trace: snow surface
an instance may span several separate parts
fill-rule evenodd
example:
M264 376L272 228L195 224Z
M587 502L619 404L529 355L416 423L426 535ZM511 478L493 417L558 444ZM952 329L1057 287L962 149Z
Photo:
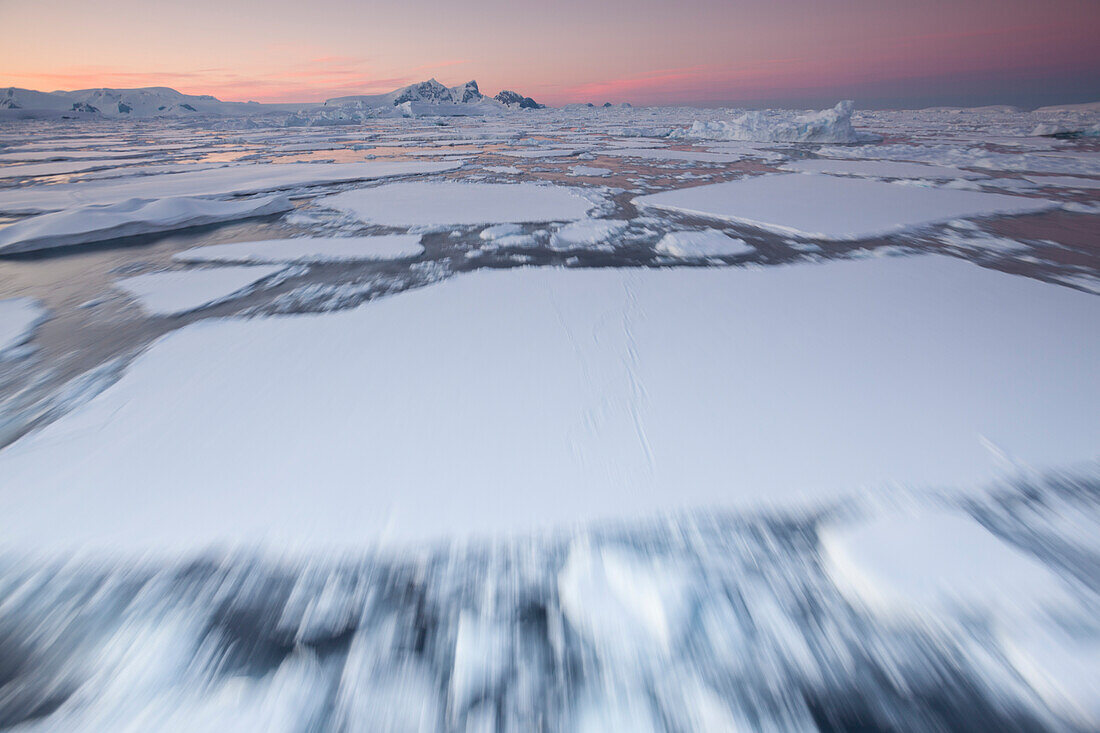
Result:
M348 191L320 199L318 203L353 215L365 222L390 226L423 226L565 221L581 218L593 207L593 202L584 196L579 189L528 183L513 184L437 182L411 182L390 184Z
M239 201L220 201L186 197L155 199L133 199L116 204L86 206L24 219L0 230L0 253L23 252L95 242L129 236L168 231L284 212L293 207L287 196L275 196Z
M719 257L753 253L755 250L742 239L731 237L717 230L708 229L700 231L679 231L666 233L658 242L655 248L658 253L677 257L690 258Z
M116 281L115 286L136 298L144 309L154 315L175 315L188 312L223 301L267 277L284 269L280 266L258 266L254 267L224 267L209 269L160 272L141 275Z
M984 178L985 174L968 171L957 168L899 161L810 159L792 161L780 167L785 170L810 173L821 173L891 178L936 179L963 179Z
M388 235L336 238L312 237L244 242L198 247L178 253L173 257L180 261L197 262L278 263L302 263L398 259L418 256L424 251L419 235L393 234Z
M43 308L34 300L30 298L10 298L0 300L0 361L11 357L21 345L31 338L35 328L45 315Z
M1047 200L942 188L908 186L876 181L808 174L779 174L747 177L738 180L641 196L633 200L641 208L656 208L733 221L782 233L825 239L845 240L866 238L960 218L1029 213L1058 207L1058 203Z
M344 311L321 315L206 321L170 333L136 359L119 381L93 400L0 451L0 538L20 548L93 544L141 548L280 538L321 545L517 531L603 517L630 518L680 508L821 501L895 481L917 486L965 486L987 480L1002 465L985 447L990 441L1020 461L1039 467L1090 459L1100 444L1100 385L1091 366L1100 361L1100 300L1091 295L981 268L949 257L926 256L749 270L706 268L640 270L584 269L483 270ZM188 295L197 272L170 274ZM238 285L266 273L250 267Z
M392 161L377 160L361 163L304 163L235 165L205 170L88 182L6 189L0 190L0 211L11 213L34 213L72 208L77 206L114 204L135 198L148 198L151 191L159 197L194 196L213 197L270 191L327 183L444 172L460 167L460 163L448 161Z
M851 100L844 100L831 109L794 117L777 111L748 111L728 121L695 121L689 128L672 136L686 138L731 141L846 143L870 142L880 140L880 136L855 130L850 120L855 106Z

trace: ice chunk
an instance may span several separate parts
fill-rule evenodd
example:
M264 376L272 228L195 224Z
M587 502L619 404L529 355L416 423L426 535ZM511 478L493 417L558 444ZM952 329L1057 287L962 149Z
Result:
M495 686L506 671L511 660L510 641L510 629L506 626L497 624L479 615L464 610L460 615L456 635L453 670L451 679L452 695L459 708L465 708Z
M136 298L145 310L155 315L177 315L222 302L248 288L257 282L284 269L281 265L269 266L241 267L223 267L211 269L175 271L145 274L116 281L115 286Z
M860 239L960 218L1036 212L1057 207L1058 203L1041 199L940 188L905 186L884 182L806 174L781 174L748 177L738 180L641 196L633 200L639 207L663 209L733 221L783 233L823 239Z
M594 549L583 542L572 547L565 565L558 575L558 593L563 612L572 626L607 657L648 657L653 652L666 653L684 631L692 600L690 575L685 570L653 558L640 556L626 550Z
M0 253L24 252L49 248L82 244L135 235L153 233L279 213L293 207L287 197L278 195L242 201L221 201L184 197L151 200L135 199L112 205L92 205L34 217L20 221L0 230Z
M418 235L392 234L373 236L337 238L311 237L234 243L193 248L176 254L174 258L181 261L196 262L283 263L332 262L366 260L387 260L419 256L424 251Z
M320 203L351 214L366 222L391 226L467 225L500 223L566 221L583 217L594 204L576 189L527 183L513 184L437 182L411 182L385 185L348 191L321 199Z
M31 338L36 327L45 316L45 311L36 301L30 298L10 298L0 300L0 361L15 356L19 351L19 347Z
M1010 659L1016 668L1047 704L1075 723L1086 729L1100 729L1100 635L1095 628L1073 633L1050 624L1029 624L1024 627L1003 635L1002 642Z
M621 220L585 219L561 227L552 236L550 242L550 248L562 251L595 246L606 241L615 235L625 230L628 226L628 222Z
M840 102L832 109L795 117L776 111L748 111L728 121L696 121L686 130L674 133L671 137L678 137L710 140L839 143L871 142L881 140L880 136L855 130L850 120L855 106L851 99Z
M731 256L751 253L756 251L742 239L731 237L718 230L709 229L701 231L677 231L666 234L659 240L655 248L658 253L685 258L697 258Z
M917 516L882 516L849 528L827 531L822 539L833 578L853 599L877 609L907 613L955 614L982 613L1002 617L1039 608L1070 608L1077 604L1066 583L1038 560L1002 540L973 519L963 514L940 513Z

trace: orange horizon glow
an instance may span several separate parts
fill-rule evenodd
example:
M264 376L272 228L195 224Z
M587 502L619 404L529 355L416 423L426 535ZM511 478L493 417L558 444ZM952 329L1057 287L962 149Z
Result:
M310 103L344 95L382 93L435 76L450 86L475 78L488 95L509 88L547 103L627 101L637 104L709 103L819 97L963 97L997 89L1008 95L1059 89L1068 96L1100 98L1100 6L1093 0L1055 0L1041 7L1022 0L973 0L969 2L866 0L819 4L808 0L685 0L675 8L658 0L615 0L595 8L578 0L563 0L559 9L510 5L502 0L471 0L468 13L444 17L426 0L365 9L351 0L317 0L307 8L287 0L271 0L261 6L239 0L193 0L188 4L126 0L102 0L93 8L73 0L44 0L35 4L0 4L0 24L24 31L9 35L0 51L0 85L46 90L167 86L188 94L209 94L227 101Z

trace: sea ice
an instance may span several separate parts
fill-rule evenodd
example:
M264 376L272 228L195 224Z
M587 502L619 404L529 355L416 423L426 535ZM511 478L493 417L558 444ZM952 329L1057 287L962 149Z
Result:
M188 312L226 300L257 282L286 268L280 266L243 266L150 273L116 281L115 286L136 298L145 310L155 315L174 315Z
M419 256L423 251L419 235L392 234L386 235L338 238L312 237L232 243L193 248L173 255L176 260L192 262L281 263L300 263L398 259Z
M30 298L11 298L0 300L0 361L13 356L21 345L31 338L35 328L45 315L45 311L36 301Z
M569 175L576 176L605 177L611 175L613 170L606 168L582 165L571 166Z
M931 254L749 270L719 268L482 270L336 313L202 322L167 334L137 358L117 382L86 404L0 451L0 538L18 547L101 545L142 548L272 539L323 546L518 531L607 517L626 518L685 508L825 501L897 482L915 486L968 486L989 480L1002 465L985 449L987 439L1015 458L1038 468L1092 459L1100 442L1100 385L1091 366L1100 362L1100 298ZM249 267L227 290L264 273ZM174 273L183 287L201 272Z
M732 181L641 196L633 200L640 207L672 210L694 215L728 220L783 233L815 238L841 240L859 239L942 222L957 218L1029 213L1057 207L1058 203L1041 199L940 188L906 186L883 182L812 174L779 174L748 177Z
M749 156L738 153L722 153L688 150L679 150L663 148L627 148L625 149L610 149L601 151L601 155L664 161L689 161L703 163L733 163L744 159Z
M91 205L24 219L0 230L0 254L30 251L95 242L129 236L167 231L284 212L293 207L287 196L276 195L267 197L238 201L221 201L186 197L153 199L133 199L112 205Z
M1026 176L1026 179L1032 183L1042 186L1046 186L1077 189L1093 189L1100 188L1100 178L1086 178L1070 176Z
M785 170L809 173L820 173L890 178L939 179L958 179L985 178L984 174L971 172L956 168L908 162L880 160L854 160L806 159L791 162L781 166Z
M941 513L916 516L882 516L853 526L826 532L822 539L833 578L853 599L883 612L948 614L995 613L1000 618L1039 608L1064 608L1076 605L1067 585L1041 562L1000 539L968 515Z
M962 514L935 513L916 516L882 516L851 527L827 530L822 538L830 575L849 598L877 613L914 615L960 624L971 618L988 625L1020 674L1055 711L1091 729L1100 723L1100 632L1090 600L1036 558L992 534L976 521Z
M390 184L348 191L320 199L319 203L353 215L365 222L390 226L424 226L566 221L582 218L595 205L577 189L528 183L515 184L439 182L411 182Z
M697 258L731 256L751 253L756 251L742 239L731 237L717 230L709 229L701 231L678 231L665 234L658 242L655 248L658 253L683 258Z
M629 223L624 220L590 219L583 219L564 226L555 231L550 240L550 248L562 251L595 246L605 242L628 227Z
M65 209L81 206L115 204L135 198L147 198L152 190L160 197L194 196L213 197L279 190L326 183L443 172L457 169L461 164L456 162L402 161L379 161L359 163L304 163L235 165L205 170L99 181L4 189L0 190L0 211L8 213L35 213Z
M572 547L565 565L558 575L557 587L562 609L570 624L606 657L643 659L653 652L666 653L686 628L687 617L691 609L691 579L686 570L650 557L643 557L629 551L599 550L582 543Z

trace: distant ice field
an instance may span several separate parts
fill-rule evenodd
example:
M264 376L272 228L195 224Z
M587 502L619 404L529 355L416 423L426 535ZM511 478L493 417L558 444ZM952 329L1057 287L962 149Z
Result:
M1100 441L1100 385L1092 368L1100 359L1100 301L1092 296L936 256L750 269L530 269L479 272L333 314L202 322L165 336L136 360L120 380L95 399L0 452L0 534L7 546L34 548L83 544L138 548L263 541L334 545L476 536L697 508L810 505L889 486L964 487L987 481L1010 459L1040 468L1094 458Z

